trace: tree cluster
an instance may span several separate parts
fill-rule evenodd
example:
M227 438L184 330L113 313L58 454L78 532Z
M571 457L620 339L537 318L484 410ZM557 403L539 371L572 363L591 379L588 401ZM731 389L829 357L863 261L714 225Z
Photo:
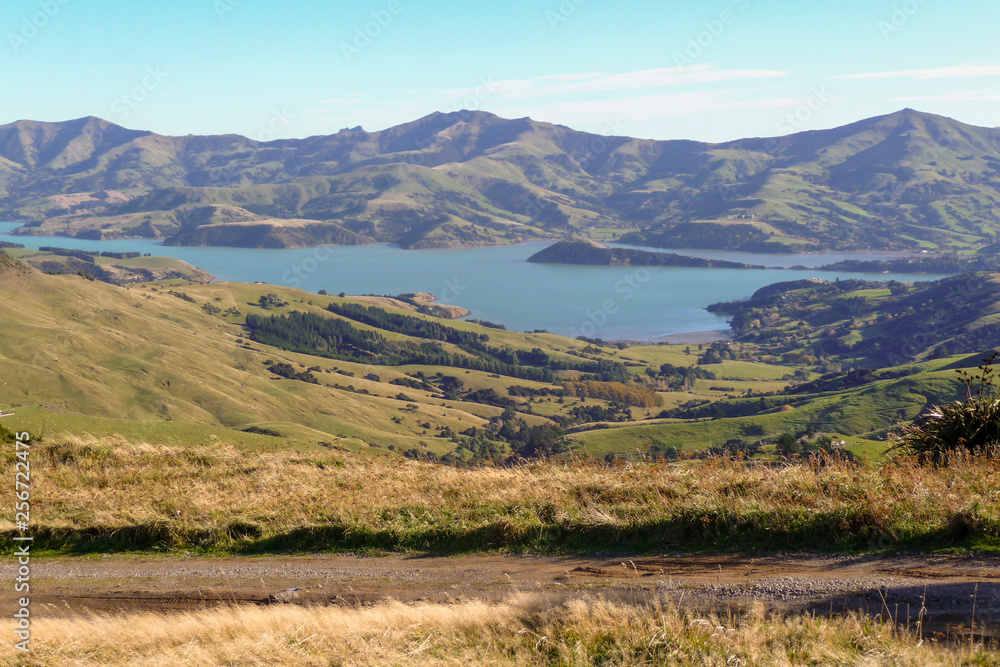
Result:
M637 385L627 385L620 382L602 382L585 380L577 382L566 382L563 386L564 395L568 397L575 396L595 398L640 407L657 407L662 405L662 398L655 392L645 387Z

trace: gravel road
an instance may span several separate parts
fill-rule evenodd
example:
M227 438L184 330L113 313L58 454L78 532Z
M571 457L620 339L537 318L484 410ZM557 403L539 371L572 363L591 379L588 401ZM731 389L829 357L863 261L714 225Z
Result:
M693 610L739 610L758 600L770 609L827 613L858 609L903 623L915 623L923 606L925 627L931 631L964 632L972 625L974 603L976 632L1000 637L1000 558L965 558L938 556L859 557L851 556L794 556L666 555L658 557L601 556L582 558L486 555L443 557L407 556L363 557L318 555L314 556L213 558L193 557L107 557L32 559L32 602L41 613L64 614L87 610L109 612L140 609L179 610L214 604L259 604L273 602L362 605L385 600L445 602L473 598L498 600L517 592L543 592L556 600L585 593L638 601L659 597ZM12 580L15 566L8 561L0 565L2 576Z

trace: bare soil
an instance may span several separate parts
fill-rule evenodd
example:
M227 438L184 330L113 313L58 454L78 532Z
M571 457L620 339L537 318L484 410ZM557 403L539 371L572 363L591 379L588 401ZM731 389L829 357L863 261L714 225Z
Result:
M31 597L36 613L63 614L85 611L182 610L221 604L271 604L275 603L365 605L385 600L447 602L472 598L498 600L517 592L538 592L551 597L553 603L582 594L598 594L618 600L640 602L663 598L692 611L739 611L757 599L771 610L831 613L858 610L914 626L923 607L924 628L930 632L968 633L974 618L976 635L1000 637L1000 558L965 558L949 556L901 556L897 557L686 555L632 558L617 556L563 558L555 557L483 555L444 557L406 556L364 557L318 555L299 557L133 557L61 558L32 561ZM13 579L15 566L7 562L0 567L3 578Z

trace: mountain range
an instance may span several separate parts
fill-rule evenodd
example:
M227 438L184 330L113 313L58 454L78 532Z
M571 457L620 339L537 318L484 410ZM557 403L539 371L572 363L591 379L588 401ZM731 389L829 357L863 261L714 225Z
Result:
M273 247L390 242L411 248L484 245L577 235L669 248L701 247L767 251L910 249L995 251L1000 237L1000 131L908 109L832 129L711 144L686 140L659 141L591 134L525 118L509 120L484 112L438 113L374 133L357 127L326 136L259 142L237 135L171 137L122 127L95 117L54 123L23 120L0 127L0 217L27 222L19 233L68 235L84 238L155 237L174 244Z

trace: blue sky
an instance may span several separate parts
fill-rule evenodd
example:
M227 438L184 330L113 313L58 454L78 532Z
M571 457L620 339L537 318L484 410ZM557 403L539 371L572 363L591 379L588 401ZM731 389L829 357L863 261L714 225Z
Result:
M530 117L595 132L661 139L683 138L714 141L830 127L908 107L941 114L977 125L1000 127L1000 15L994 2L927 0L742 0L609 2L604 0L473 2L404 0L267 2L263 0L147 0L140 2L96 2L92 0L5 0L0 6L0 124L20 119L59 120L95 115L129 127L169 134L240 133L260 140L326 134L357 125L374 131L437 111L478 108L507 117Z

